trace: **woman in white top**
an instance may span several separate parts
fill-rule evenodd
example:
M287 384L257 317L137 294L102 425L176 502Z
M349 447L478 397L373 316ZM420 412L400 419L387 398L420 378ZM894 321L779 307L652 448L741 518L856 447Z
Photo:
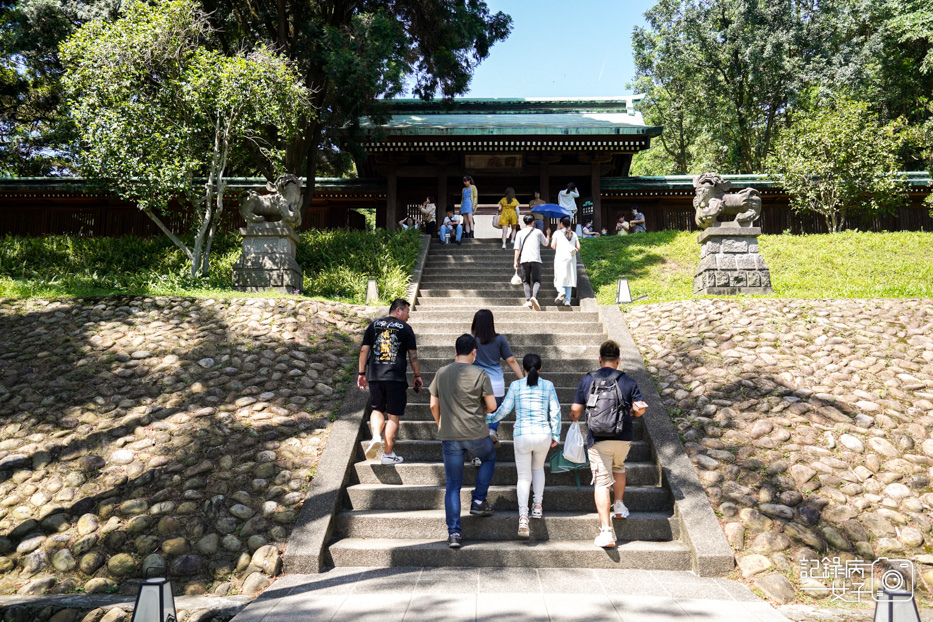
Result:
M571 219L567 216L559 221L559 231L552 236L551 247L555 250L554 265L554 281L555 287L559 293L555 300L556 304L563 300L564 306L571 306L572 288L577 285L576 254L580 248L579 237L571 230Z
M558 204L571 212L571 218L575 217L577 210L575 199L579 197L579 193L576 188L575 183L570 182L565 190L561 190L558 194Z

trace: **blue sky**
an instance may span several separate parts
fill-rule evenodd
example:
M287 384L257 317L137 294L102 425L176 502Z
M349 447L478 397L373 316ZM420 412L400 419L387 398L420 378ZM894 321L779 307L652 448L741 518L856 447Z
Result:
M491 12L502 11L512 16L514 29L508 39L494 46L489 56L476 70L467 97L485 98L498 97L596 97L633 94L626 86L634 77L634 67L631 51L631 35L634 25L644 25L643 13L656 3L646 0L578 0L574 3L563 0L486 0Z

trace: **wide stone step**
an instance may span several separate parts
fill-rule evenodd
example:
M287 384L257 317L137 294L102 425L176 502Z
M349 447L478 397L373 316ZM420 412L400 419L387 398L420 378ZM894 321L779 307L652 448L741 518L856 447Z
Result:
M406 414L401 422L397 438L402 441L411 440L436 440L437 426L433 419L415 420L409 417L406 407ZM500 441L513 441L514 417L514 412L506 419L499 422L497 434ZM633 419L633 432L634 440L643 440L644 427L640 419ZM560 437L562 442L565 438L571 422L565 417L561 424L561 430ZM570 409L562 409L566 415Z
M553 383L558 390L562 388L569 388L575 390L585 373L581 372L572 371L568 372L559 372L548 369L542 369L541 377ZM424 362L422 358L422 379L428 387L432 381L436 372L436 369L429 370L425 369ZM505 380L505 384L507 388L517 378L507 366L503 371ZM409 403L416 398L417 394L409 393ZM413 373L409 370L409 385L413 380ZM521 356L515 355L521 366ZM592 364L591 367L596 367L598 364Z
M564 333L514 334L505 334L511 348L521 348L527 351L532 351L542 346L564 346L568 347L594 345L598 346L607 340L608 336L602 332L583 333L579 332L569 333ZM416 334L418 349L419 353L429 346L448 346L452 348L456 340L462 333L452 333L448 332L436 333L423 331Z
M352 510L432 510L444 507L445 489L443 485L438 486L376 485L359 484L346 487ZM581 474L581 487L569 486L546 486L542 503L545 514L552 511L573 512L592 512L595 508L592 487L586 486L590 480L590 472L583 470ZM670 493L665 488L650 486L627 486L622 500L630 511L649 512L671 512L673 507ZM486 499L495 510L518 512L517 489L513 486L491 486ZM467 509L471 499L471 487L464 487L461 491L461 504Z
M542 358L542 377L553 380L553 376L557 373L568 373L579 374L578 381L585 373L598 367L598 347L596 355L566 355L560 354L554 356L535 350ZM419 358L422 374L434 373L440 368L453 362L455 354L453 344L439 356L434 354L430 356L419 348ZM527 351L514 351L517 360L521 361ZM509 382L509 376L507 372L505 381Z
M459 327L466 326L467 333L472 321L472 315L465 316L462 311L437 309L425 311L416 307L410 315L409 322L417 332L420 326L435 324L457 325ZM558 324L578 324L582 326L598 326L600 331L604 330L602 324L596 312L582 312L575 308L571 311L562 307L560 309L546 313L542 312L536 315L531 326ZM500 326L507 323L524 327L528 326L529 314L528 310L523 308L506 307L493 311L496 328L501 332L507 332ZM454 332L464 332L459 329L450 329ZM553 297L550 301L538 301L552 304Z
M576 387L557 387L556 389L560 406L564 420L568 418L573 401L575 397ZM430 402L430 396L428 391L424 390L420 393L415 393L411 389L408 394L408 402L405 415L406 419L412 419L409 415L414 412L411 408L422 405L427 406ZM514 421L514 408L512 413L507 418ZM431 383L426 382L428 387Z
M407 539L436 539L446 530L444 509L416 511L378 511L342 512L337 515L337 535L347 538L394 538L401 534ZM552 512L543 518L530 520L530 541L562 541L583 540L594 537L599 525L597 513ZM679 519L666 512L634 512L626 519L613 520L617 540L657 541L664 542L679 539ZM471 541L481 540L506 542L510 541L525 542L517 537L518 512L498 512L491 517L479 517L465 514L461 519L464 534Z
M401 440L395 443L395 452L407 459L417 461L441 460L441 441L433 440ZM647 443L643 441L633 441L629 453L629 460L636 462L644 462L651 460L650 449ZM498 460L507 461L513 460L514 452L511 441L501 441L500 446L496 451ZM360 441L361 448L369 441ZM552 453L558 449L552 449Z
M440 462L407 462L397 465L384 465L375 461L367 461L354 463L354 469L360 484L387 485L443 486L445 481L444 465ZM661 479L656 464L645 462L626 462L626 476L627 486L658 486ZM517 480L516 466L514 462L497 462L492 482L494 486L514 486ZM549 465L545 463L546 486L575 486L577 479L573 472L551 473ZM473 486L475 482L476 468L471 465L464 468L464 486ZM579 481L583 484L588 484L592 475L586 470L581 470Z
M427 393L421 394L415 394L409 390L409 399L417 401L411 401L407 404L404 416L401 422L414 422L433 421L433 417L430 412L429 403ZM560 403L562 416L562 419L568 420L572 404L570 401ZM514 421L514 411L505 419Z
M549 369L553 369L552 362L558 359L571 358L593 361L580 369L585 369L593 366L599 355L600 341L589 345L563 345L529 344L518 342L510 345L518 360L529 352L537 353L542 359L542 366L547 365ZM439 359L449 357L448 362L452 362L455 352L455 338L447 345L418 345L419 358Z
M444 311L456 311L460 313L468 313L472 319L474 313L482 309L489 309L494 316L503 311L515 311L523 309L528 313L536 313L533 309L524 309L525 301L525 296L452 296L448 298L426 298L420 295L414 306L419 310L438 309ZM571 301L571 306L567 307L554 304L555 295L553 286L549 292L542 287L538 301L542 311L565 313L575 313L580 309L576 301ZM540 320L537 318L529 318L536 322ZM541 320L547 319L541 316Z
M466 266L452 266L439 266L425 267L422 273L422 283L427 279L435 280L450 279L460 279L464 274L475 274L478 268L474 265ZM492 264L483 267L482 273L484 277L503 279L506 283L514 274L515 270L512 263L506 264ZM554 271L553 264L546 264L542 263L541 269L542 275L548 274L553 278Z
M448 567L596 568L691 570L691 558L689 548L679 541L661 542L618 542L616 549L602 549L594 546L592 538L578 541L519 542L515 541L471 541L469 532L464 531L463 548L454 551L448 548L445 534L434 539L408 540L357 538L346 538L331 545L330 552L336 566L367 567L411 566ZM443 531L443 523L438 530Z

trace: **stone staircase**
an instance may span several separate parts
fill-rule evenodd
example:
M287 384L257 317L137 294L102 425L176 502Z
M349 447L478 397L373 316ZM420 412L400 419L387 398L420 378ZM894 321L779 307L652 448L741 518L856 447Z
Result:
M485 307L493 312L498 333L505 334L519 362L527 352L537 352L543 359L542 377L555 382L567 430L571 402L581 376L597 366L598 348L608 336L597 312L582 312L576 302L570 308L554 305L553 251L543 249L542 313L520 307L524 302L521 286L511 286L513 250L502 250L497 240L465 240L462 246L431 244L410 322L416 332L425 390L409 394L409 405L400 428L396 451L406 462L392 467L364 459L363 448L370 434L363 425L342 506L336 517L329 552L333 566L378 567L402 566L585 567L691 570L691 549L683 540L671 490L662 484L661 468L647 440L643 421L635 420L635 439L627 463L627 484L624 501L632 513L628 519L614 521L619 547L607 551L592 545L599 526L587 471L580 472L581 487L577 487L574 473L551 474L546 468L545 519L531 521L531 539L517 539L516 473L512 443L514 412L500 425L496 469L488 499L497 513L491 517L462 516L464 547L456 552L447 548L443 506L444 478L440 441L435 440L436 426L428 409L428 387L436 371L453 360L455 338L469 329L475 311ZM476 469L465 466L462 506L467 509ZM510 370L506 372L506 385L515 379Z

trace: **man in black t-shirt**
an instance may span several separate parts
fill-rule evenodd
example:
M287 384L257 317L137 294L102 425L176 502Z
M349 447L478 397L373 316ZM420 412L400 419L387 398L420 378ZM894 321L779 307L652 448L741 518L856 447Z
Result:
M366 458L374 458L382 441L382 432L385 427L385 444L382 464L399 464L404 460L393 452L400 419L407 404L407 355L414 373L414 388L417 393L423 385L417 353L415 334L407 322L410 311L410 304L403 299L395 299L390 306L389 316L372 322L366 329L359 358L358 386L361 390L370 389L372 410L370 421L373 436L366 450Z
M616 382L622 399L623 428L620 433L609 436L595 436L587 429L587 441L588 455L595 485L594 496L601 525L600 532L594 542L597 547L610 548L615 547L615 536L610 516L610 489L614 492L615 502L612 506L612 518L628 518L629 512L623 502L623 498L626 480L624 462L628 454L633 438L632 416L639 417L643 415L647 407L635 381L618 370L620 362L620 346L610 339L601 345L599 359L600 369L592 373L602 378L618 375ZM584 413L594 380L592 374L588 374L580 381L571 410L570 419L576 422Z

